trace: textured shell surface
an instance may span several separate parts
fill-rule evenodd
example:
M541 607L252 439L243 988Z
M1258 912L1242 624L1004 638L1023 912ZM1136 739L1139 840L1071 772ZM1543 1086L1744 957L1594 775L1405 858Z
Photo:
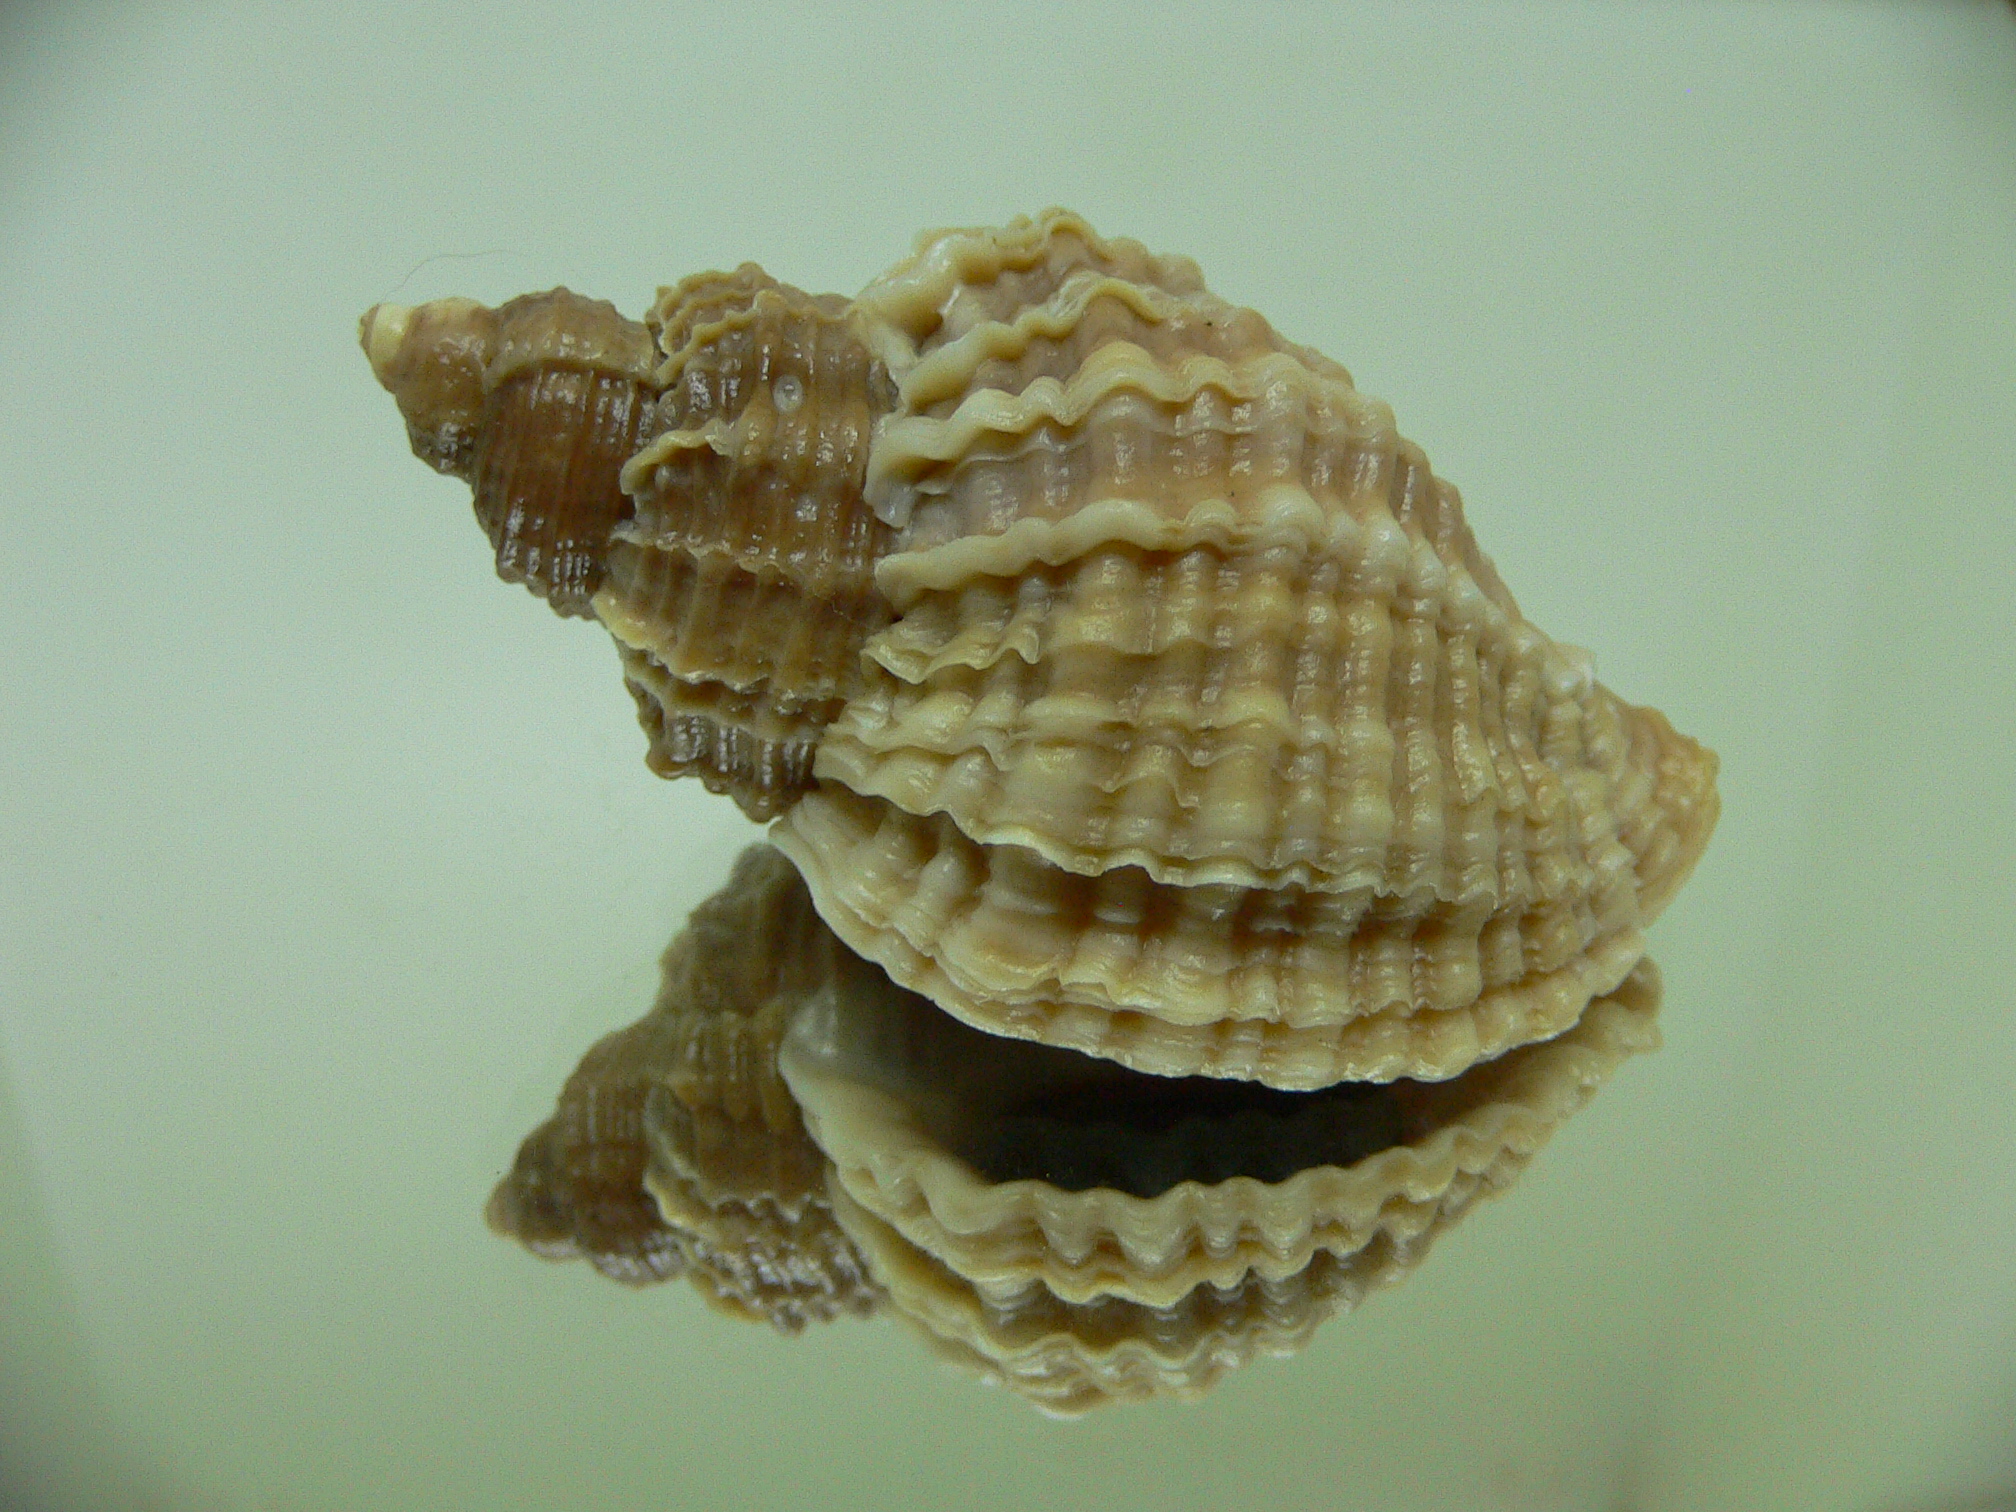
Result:
M1044 1040L1167 1076L1209 1075L1306 1090L1345 1080L1437 1079L1569 1029L1643 957L1645 930L1698 860L1717 816L1714 755L1596 682L1591 658L1528 623L1466 525L1460 497L1340 366L1208 291L1197 268L1053 211L999 228L937 232L853 300L804 294L748 265L667 288L641 324L560 290L488 311L462 300L367 314L363 341L424 459L470 480L502 571L611 630L661 774L693 773L767 820L835 932L898 981L989 1034Z

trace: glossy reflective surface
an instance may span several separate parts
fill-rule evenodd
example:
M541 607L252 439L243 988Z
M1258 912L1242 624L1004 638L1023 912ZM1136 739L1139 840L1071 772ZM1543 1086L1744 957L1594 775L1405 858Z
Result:
M356 10L341 22L232 6L129 15L17 7L0 20L5 535L0 1144L0 1476L24 1505L331 1508L671 1504L1016 1507L1126 1493L1173 1507L1634 1508L1961 1506L2016 1483L2016 1172L2011 639L2005 563L2016 558L2016 18L2002 5L1848 11L1353 9L1349 17L863 14L810 23L647 8L555 28L541 15ZM1703 867L1657 926L1667 1048L1621 1074L1503 1202L1479 1209L1405 1285L1191 1408L1122 1408L1062 1427L955 1379L879 1322L775 1340L666 1289L639 1294L535 1261L484 1228L481 1204L582 1049L649 1001L657 949L757 832L729 805L649 776L606 639L497 588L461 488L415 467L354 347L357 310L568 283L640 309L661 277L752 256L803 287L858 288L911 226L991 221L1052 202L1201 261L1214 287L1345 362L1453 479L1522 609L1722 753L1724 820Z

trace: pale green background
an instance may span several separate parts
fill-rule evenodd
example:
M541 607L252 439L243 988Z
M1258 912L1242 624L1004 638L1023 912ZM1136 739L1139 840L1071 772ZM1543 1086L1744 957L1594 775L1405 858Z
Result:
M1989 2L1945 5L584 8L14 5L0 12L0 796L0 1503L121 1509L1060 1508L1885 1512L2010 1505L2016 1471L2016 12ZM1532 618L1723 755L1722 830L1652 941L1668 982L1665 1052L1627 1068L1506 1200L1481 1210L1404 1286L1192 1407L1128 1408L1061 1425L944 1370L895 1324L832 1326L794 1342L713 1315L682 1285L641 1294L531 1259L481 1227L482 1196L589 1041L647 1005L656 951L755 833L725 801L650 777L607 638L494 583L463 489L417 465L353 341L372 301L572 286L640 312L661 280L750 258L800 286L854 290L932 225L992 222L1055 202L1202 265L1215 288L1346 363L1467 495L1477 533Z

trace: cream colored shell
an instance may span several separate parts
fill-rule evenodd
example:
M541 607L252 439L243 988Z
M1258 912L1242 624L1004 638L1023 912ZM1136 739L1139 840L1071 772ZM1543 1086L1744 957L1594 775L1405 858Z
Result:
M1699 859L1717 817L1714 755L1596 682L1592 658L1530 625L1468 530L1459 496L1341 367L1207 291L1197 269L1053 211L996 229L937 232L852 301L784 286L751 264L666 288L642 323L560 289L490 310L461 299L367 313L360 337L423 459L469 483L501 575L610 631L658 773L693 774L775 828L669 949L653 1013L592 1049L490 1203L491 1223L545 1256L579 1255L629 1283L686 1274L717 1306L785 1328L889 1303L942 1352L1058 1413L1145 1395L1194 1395L1243 1360L1296 1347L1321 1318L1402 1275L1475 1200L1499 1190L1623 1057L1654 1045L1658 983L1643 933Z
M1458 495L1341 367L1207 290L1197 269L1053 211L997 229L942 231L851 301L794 290L749 265L668 288L641 325L560 291L489 311L458 301L366 316L364 342L424 457L471 480L505 568L571 612L587 607L614 635L661 773L695 772L775 827L827 920L849 946L979 1029L1082 1049L1142 1069L1310 1088L1345 1079L1438 1078L1567 1028L1641 958L1647 927L1697 861L1716 817L1713 755L1596 682L1591 659L1530 625L1471 534ZM566 548L553 574L514 567L548 537Z

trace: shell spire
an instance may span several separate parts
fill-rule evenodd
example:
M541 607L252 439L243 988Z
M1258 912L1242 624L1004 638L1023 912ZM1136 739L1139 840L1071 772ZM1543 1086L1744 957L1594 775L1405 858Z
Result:
M747 265L733 274L706 274L664 291L644 323L625 319L610 305L557 289L490 309L466 299L373 307L360 322L360 339L378 379L397 399L416 456L471 485L476 515L492 542L499 576L525 585L562 614L599 618L614 636L649 742L648 763L664 777L694 773L758 818L771 818L811 786L811 756L824 727L856 688L858 645L889 616L871 574L890 534L860 500L871 429L893 394L849 322L845 301L808 296Z
M654 354L647 329L620 316L611 305L559 289L511 301L494 310L464 299L445 299L413 308L381 304L365 314L359 336L379 380L397 398L416 456L471 485L477 516L493 543L499 576L525 585L563 615L588 615L590 597L600 584L610 531L628 510L617 479L652 423Z
M848 956L813 914L796 873L769 848L751 848L721 892L703 904L662 954L660 991L648 1015L594 1044L564 1086L554 1115L527 1137L485 1209L490 1227L548 1260L584 1258L607 1277L635 1286L685 1276L717 1308L794 1333L810 1322L873 1312L880 1292L831 1214L820 1153L805 1134L796 1105L776 1069L777 1050L793 1011L819 987L853 990L876 973Z

